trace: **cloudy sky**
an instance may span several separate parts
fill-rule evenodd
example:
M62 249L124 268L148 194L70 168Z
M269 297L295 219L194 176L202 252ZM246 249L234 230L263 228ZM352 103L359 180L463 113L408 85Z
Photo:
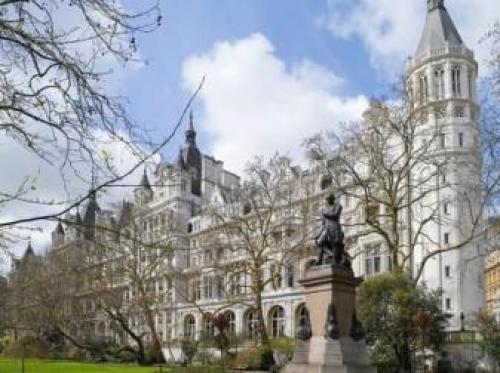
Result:
M303 155L300 145L302 139L322 130L331 129L337 122L357 119L365 107L369 97L389 94L392 85L402 73L405 60L416 48L426 15L426 0L160 0L165 22L155 33L136 37L139 51L148 64L119 72L112 88L130 99L129 109L134 119L150 127L158 137L170 133L187 99L205 75L206 83L193 107L199 144L202 151L223 160L229 170L239 172L253 155L268 155L278 150L300 160ZM489 27L500 15L500 0L446 0L447 8L467 45L476 51L480 67L484 71L484 61L487 57L487 46L479 42ZM7 182L18 180L29 170L47 175L28 159L20 159L20 167L11 167L10 160L17 150L3 145L0 149L0 165L4 171L2 176ZM170 146L164 150L164 158L172 160L184 138L181 131ZM37 247L48 245L49 236L47 231L34 234ZM47 195L57 194L57 185L48 181L45 187ZM135 0L122 0L124 6L132 9L142 3Z
M367 97L388 94L391 86L402 73L405 58L416 50L426 13L426 0L272 0L163 0L162 5L166 19L164 26L155 34L140 38L140 51L150 62L148 66L128 76L125 85L126 94L131 98L133 115L162 133L170 129L186 98L204 75L207 81L194 109L199 141L203 150L223 160L228 169L238 172L254 154L268 154L276 150L289 153L296 158L303 156L300 147L301 139L320 130L331 128L337 122L358 117L366 104ZM480 63L487 57L486 47L478 42L496 17L500 17L500 0L447 0L445 4L468 46L476 50ZM183 136L180 132L176 144L165 151L166 158L174 157Z

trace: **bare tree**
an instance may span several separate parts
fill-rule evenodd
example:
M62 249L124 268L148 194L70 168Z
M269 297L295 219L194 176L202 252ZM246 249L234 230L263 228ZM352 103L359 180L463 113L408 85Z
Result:
M76 179L91 186L94 175L98 172L104 182L118 177L106 150L104 141L113 141L123 144L139 162L145 159L144 147L150 145L146 130L132 121L125 110L125 100L113 93L109 86L114 69L125 68L127 63L141 63L137 53L137 39L139 34L153 32L161 23L161 15L157 4L153 1L135 13L128 12L117 1L105 0L55 0L41 1L9 0L0 2L0 133L20 146L50 167L59 170L62 184L66 186L69 179ZM14 189L3 187L0 191L0 206L2 210L10 207L12 203L45 206L58 209L57 216L64 214L64 208L77 202L68 190L57 200L51 200L37 192L37 176L27 174L24 180ZM2 245L7 246L15 236L10 228L14 226L21 227L20 223L45 218L44 214L0 221Z
M440 117L442 109L439 103L420 104L409 94L403 94L399 101L372 101L361 122L342 125L340 131L317 135L304 142L311 158L322 164L323 171L331 181L333 189L346 197L350 204L345 223L353 240L369 234L379 238L391 257L393 267L405 267L411 272L416 283L419 279L427 262L439 253L459 249L483 236L486 228L484 219L488 198L499 178L492 179L484 190L481 184L481 155L477 140L462 158L453 152L447 151ZM460 213L456 215L461 227L460 236L452 242L441 242L441 238L436 232L436 226L452 223L450 211L452 205ZM414 263L416 250L422 250L420 263ZM429 125L430 116L436 116L435 125ZM455 196L447 201L443 195Z
M162 231L153 233L143 227L149 223L146 217L139 211L132 211L132 204L124 203L118 224L114 226L103 224L97 227L97 234L92 251L89 255L91 264L88 273L93 279L90 290L103 313L106 319L110 321L126 334L137 346L138 363L145 363L145 347L148 340L158 359L162 359L162 339L157 328L156 319L160 316L160 305L168 303L168 298L171 294L171 278L173 254L172 245L173 236L167 227L173 222L162 221Z
M221 281L218 285L226 300L224 307L236 304L246 304L256 312L257 320L255 327L261 343L267 346L269 339L263 308L263 297L267 289L284 280L282 275L284 268L295 263L309 252L313 215L310 209L310 197L303 187L305 178L300 168L291 166L289 158L276 155L269 159L257 158L246 167L246 178L238 189L225 196L226 200L223 204L211 204L203 212L215 228L201 239L201 247L217 248L218 254L213 259L215 263L215 272L219 274ZM192 297L195 301L197 289L192 289ZM221 285L224 278L226 286Z

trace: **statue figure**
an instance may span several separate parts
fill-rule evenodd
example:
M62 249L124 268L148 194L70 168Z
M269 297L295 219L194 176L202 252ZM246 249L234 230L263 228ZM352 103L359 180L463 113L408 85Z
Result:
M331 339L335 339L334 340L339 338L339 331L337 318L337 314L335 306L331 303L328 307L327 314L327 318L325 328L325 338Z
M316 238L316 243L320 250L316 264L318 265L331 264L335 266L343 263L346 267L350 268L350 261L346 252L345 251L343 242L344 238L340 223L340 216L342 211L342 207L335 199L335 195L331 194L326 198L327 206L322 212L323 220L322 230Z
M301 314L299 318L299 324L296 333L296 337L297 339L305 341L310 339L312 335L312 331L310 322L310 318L308 310L304 307Z

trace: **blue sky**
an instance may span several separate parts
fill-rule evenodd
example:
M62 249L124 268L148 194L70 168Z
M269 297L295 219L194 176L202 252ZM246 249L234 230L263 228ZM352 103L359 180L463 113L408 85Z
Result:
M311 60L330 69L347 80L342 93L349 95L379 95L386 88L381 78L369 63L369 58L361 42L357 40L346 40L336 37L327 29L320 25L320 19L328 7L324 1L296 0L244 0L240 1L228 0L207 1L203 0L168 0L161 2L166 21L161 28L154 33L139 37L139 46L142 56L150 61L148 66L130 75L125 82L125 93L130 99L133 116L162 133L168 130L175 121L189 93L182 83L182 68L185 61L191 56L206 52L218 41L243 39L254 33L262 33L274 46L276 55L288 65L292 65L306 59ZM203 132L203 127L199 126L200 133L198 137L202 147L209 147L209 136ZM199 99L194 109L196 117L203 116L203 106ZM168 157L177 151L175 146L165 152ZM182 140L182 135L177 137L178 142Z
M134 118L150 127L159 135L164 135L172 128L187 98L204 74L208 80L194 107L200 148L226 162L229 169L239 172L253 155L268 155L276 150L301 160L300 140L317 132L334 128L336 122L358 119L369 97L389 94L393 83L402 75L405 58L413 53L417 45L426 15L426 0L259 0L161 0L165 23L154 33L137 37L140 54L149 61L148 65L127 75L122 81L123 94L130 99L130 110ZM487 48L478 41L500 13L500 3L496 0L446 0L445 4L468 46L476 51L481 68ZM163 153L168 160L174 157L184 136L180 132L175 141ZM124 6L134 8L140 4L135 0L124 0Z

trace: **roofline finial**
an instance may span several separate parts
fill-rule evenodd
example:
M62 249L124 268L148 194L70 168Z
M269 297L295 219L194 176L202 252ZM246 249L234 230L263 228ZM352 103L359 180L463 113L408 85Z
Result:
M191 108L190 113L189 124L189 128L188 128L190 131L194 131L194 118L193 111Z
M427 0L428 10L429 12L437 8L444 8L444 0Z

